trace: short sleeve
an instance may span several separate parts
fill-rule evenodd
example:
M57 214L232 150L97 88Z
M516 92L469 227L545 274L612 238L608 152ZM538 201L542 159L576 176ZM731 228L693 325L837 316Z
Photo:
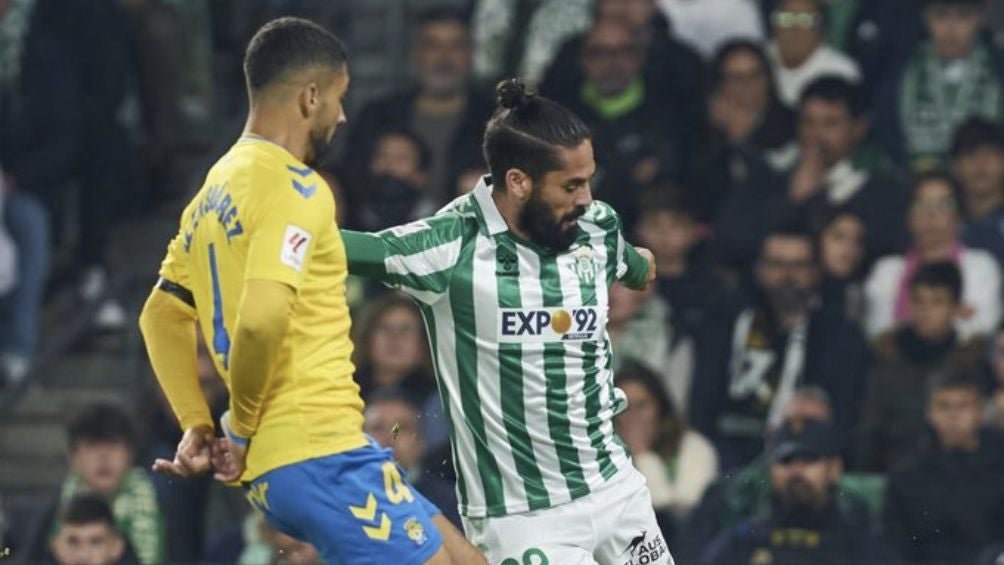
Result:
M246 228L250 236L245 275L245 280L267 280L285 283L295 289L299 289L319 241L334 229L334 207L332 195L320 177L311 178L312 184L305 190L294 189L290 179L275 174L272 186L255 187L255 191L268 196L255 200L251 215L252 221L250 226Z

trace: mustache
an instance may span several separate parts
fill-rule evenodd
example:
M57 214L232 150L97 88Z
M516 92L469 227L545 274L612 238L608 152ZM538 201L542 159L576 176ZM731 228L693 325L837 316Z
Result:
M567 214L562 218L562 221L567 221L576 220L581 217L586 213L586 207L580 207Z

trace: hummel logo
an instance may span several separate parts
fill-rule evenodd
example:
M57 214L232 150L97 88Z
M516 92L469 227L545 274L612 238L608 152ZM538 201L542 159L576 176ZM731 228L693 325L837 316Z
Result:
M308 186L306 186L295 179L291 179L292 185L295 190L301 194L304 198L308 199L312 197L316 192L316 184L311 184Z

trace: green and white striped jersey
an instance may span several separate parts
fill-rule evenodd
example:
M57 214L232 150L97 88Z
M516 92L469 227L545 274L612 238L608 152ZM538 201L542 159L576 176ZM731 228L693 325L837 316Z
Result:
M486 176L470 194L461 197L430 218L372 234L343 231L350 273L375 277L417 299L425 319L444 408L451 435L461 513L470 517L499 516L552 507L591 493L629 464L627 451L613 431L613 417L625 407L624 394L613 386L610 343L605 329L609 288L617 279L635 288L644 284L649 264L622 237L618 215L606 204L595 201L578 222L579 237L569 250L558 254L513 236L494 204Z

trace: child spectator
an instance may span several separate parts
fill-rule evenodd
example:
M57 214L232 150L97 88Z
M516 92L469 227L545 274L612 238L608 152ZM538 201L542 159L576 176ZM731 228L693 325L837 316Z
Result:
M855 447L857 465L864 470L885 472L906 461L917 449L917 443L924 435L924 391L934 374L950 366L978 366L984 350L982 339L964 340L954 326L962 310L961 300L962 284L958 267L948 261L923 265L912 278L910 285L911 321L880 336L875 344L875 360L869 380L869 391L864 404L864 415Z
M983 551L1004 542L1004 447L999 433L980 432L984 408L984 394L981 380L965 373L947 372L932 380L928 389L926 420L934 432L935 440L930 448L920 452L916 459L891 474L887 492L884 520L886 536L905 562L916 564L960 565L974 563Z
M138 562L127 552L127 544L116 527L111 510L106 502L98 496L82 495L68 500L60 511L55 527L55 534L50 545L51 558L49 562L59 565L132 565Z
M64 482L61 491L61 499L64 503L81 494L90 494L105 500L112 509L116 527L130 543L142 565L164 563L166 547L163 519L152 482L144 469L133 466L134 446L133 425L128 415L116 406L96 404L86 408L72 420L68 428L70 474Z

